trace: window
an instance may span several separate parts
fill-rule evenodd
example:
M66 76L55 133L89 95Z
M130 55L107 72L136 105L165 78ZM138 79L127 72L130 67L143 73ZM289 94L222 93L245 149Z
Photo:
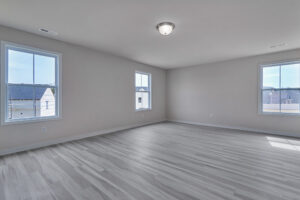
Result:
M274 65L265 65L261 67L261 81L262 79L261 88L261 109L263 113L276 113L280 114L284 113L291 114L300 114L300 62L296 62L292 63L286 63Z
M60 103L59 98L60 94L59 81L59 62L60 58L59 54L52 53L44 51L5 42L2 42L2 49L1 54L2 58L1 69L2 74L1 79L1 98L2 102L1 106L2 112L1 120L3 124L28 121L33 121L59 117Z
M137 111L142 110L150 110L151 108L151 74L142 72L136 72L135 75L135 101L136 103L135 108Z

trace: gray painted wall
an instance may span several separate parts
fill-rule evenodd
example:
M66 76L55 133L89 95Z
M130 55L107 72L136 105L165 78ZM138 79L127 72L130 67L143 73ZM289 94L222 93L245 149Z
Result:
M64 137L70 137L91 132L96 131L133 125L141 123L154 122L165 119L165 91L166 71L161 69L141 64L86 48L54 40L0 26L0 40L12 42L46 50L62 53L62 119L53 121L12 125L0 126L0 151L27 145L31 145L57 139ZM152 73L152 83L153 99L151 111L135 112L134 73L137 70ZM48 131L42 132L44 126Z
M224 126L239 127L300 136L300 116L274 116L258 114L258 88L259 80L258 68L259 64L300 58L300 50L291 51L240 59L236 60L185 68L169 70L168 71L141 64L86 48L58 41L0 26L0 40L8 41L43 49L62 53L62 88L63 92L62 99L62 119L53 121L0 126L0 152L5 150L38 143L46 143L51 140L82 135L95 131L110 129L144 123L165 120L167 108L167 118L173 120ZM152 74L153 107L152 111L134 112L134 74L135 70L148 72ZM42 131L43 127L47 129L46 133Z
M284 52L258 56L217 63L200 65L200 66L168 70L167 75L167 115L168 119L172 120L189 122L201 124L201 123L220 126L241 128L259 130L263 131L288 135L300 136L300 116L282 116L262 115L258 113L258 99L259 77L259 65L265 63L272 63L278 61L284 61L298 59L300 58L300 50Z

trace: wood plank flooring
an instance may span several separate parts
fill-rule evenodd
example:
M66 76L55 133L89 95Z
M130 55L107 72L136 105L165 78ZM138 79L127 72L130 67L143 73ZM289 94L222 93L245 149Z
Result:
M255 200L300 200L300 140L295 139L230 130L172 123L162 123L81 140L11 155L0 158L0 200L46 200L50 199L71 200L170 200Z

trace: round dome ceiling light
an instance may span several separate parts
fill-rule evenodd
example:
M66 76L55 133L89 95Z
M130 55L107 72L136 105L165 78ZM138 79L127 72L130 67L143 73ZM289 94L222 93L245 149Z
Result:
M167 36L168 35L172 33L175 27L175 25L173 23L169 22L163 22L161 23L160 23L157 25L157 29L161 35Z

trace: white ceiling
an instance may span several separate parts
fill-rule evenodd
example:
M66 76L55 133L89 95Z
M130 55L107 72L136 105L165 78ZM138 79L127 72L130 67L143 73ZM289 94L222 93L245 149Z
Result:
M300 48L300 0L294 0L0 0L0 24L38 34L43 34L37 29L44 28L57 32L58 36L48 36L56 39L81 45L104 51L136 61L163 68L172 68L188 66L237 58L242 57L291 49ZM169 36L161 36L154 27L161 21L172 21L176 26L174 33ZM274 48L269 47L283 43L287 44Z

